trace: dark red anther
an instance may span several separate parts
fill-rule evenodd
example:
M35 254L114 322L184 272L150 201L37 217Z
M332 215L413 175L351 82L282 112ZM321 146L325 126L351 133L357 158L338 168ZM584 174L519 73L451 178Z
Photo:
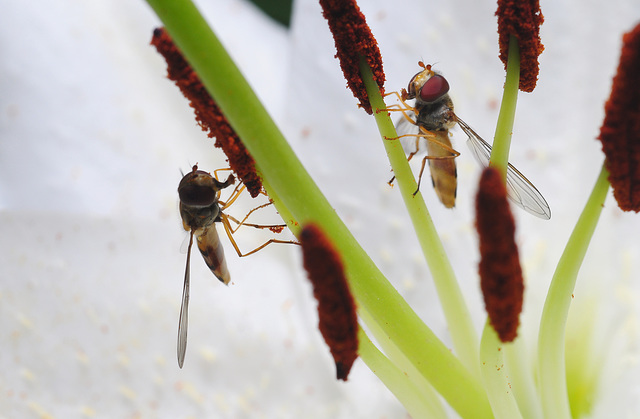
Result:
M254 161L229 123L215 102L175 45L164 28L158 28L154 30L151 43L165 59L167 63L168 78L175 82L185 97L190 101L190 105L194 110L197 122L210 138L216 138L215 146L221 148L227 156L231 168L244 184L252 197L256 197L262 189L262 183L256 172Z
M522 309L524 287L517 246L515 242L515 223L507 199L506 189L498 169L488 167L482 174L476 199L476 227L479 235L481 260L479 266L479 273L486 310L491 324L502 342L510 342L516 338L519 324L519 316Z
M640 24L623 36L623 43L619 65L613 81L611 95L605 106L605 116L599 137L606 157L606 166L610 174L609 180L613 188L614 196L622 210L640 212L640 206L640 49Z
M498 0L498 8L496 12L498 19L498 25L500 56L506 70L510 37L512 35L517 38L520 51L520 72L519 89L525 92L532 92L536 85L539 71L539 65L538 58L544 49L539 35L540 27L544 20L538 0Z
M331 352L335 362L337 371L337 378L346 381L353 363L357 357L358 345L358 326L355 303L347 283L341 258L320 228L312 223L304 226L300 234L300 243L302 247L304 267L313 286L315 298L318 302L319 326L320 331Z
M359 67L360 56L365 58L373 73L373 77L379 87L380 93L384 96L384 87L385 75L383 69L381 56L377 43L368 25L355 0L320 0L320 4L323 10L323 15L327 20L335 42L337 52L336 57L340 60L340 65L349 88L355 97L360 101L360 105L367 113L372 114L372 110L360 72Z

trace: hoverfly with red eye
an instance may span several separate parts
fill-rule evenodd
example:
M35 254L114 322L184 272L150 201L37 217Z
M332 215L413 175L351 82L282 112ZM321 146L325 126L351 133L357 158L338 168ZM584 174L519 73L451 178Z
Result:
M457 188L457 177L455 159L460 153L453 149L448 132L457 124L468 137L467 143L477 161L484 167L488 166L492 147L485 141L468 125L455 114L452 101L448 93L450 86L444 77L432 70L431 65L426 65L420 61L419 65L424 69L414 75L410 81L406 90L402 89L401 94L396 93L404 107L399 109L388 109L401 111L403 115L396 127L400 138L413 137L411 144L402 143L408 153L408 161L420 151L420 139L426 140L427 154L422 161L417 188L414 195L418 192L425 165L428 159L432 181L438 197L445 207L454 208ZM539 218L550 219L551 213L549 206L544 198L534 185L513 166L508 164L506 184L508 196L515 204ZM405 101L415 99L415 103L412 107ZM410 151L412 145L414 150Z
M259 225L245 222L252 213L261 208L271 205L272 201L254 208L240 221L224 212L238 197L245 187L240 182L225 202L220 200L221 191L235 183L235 178L231 174L223 183L210 174L200 170L196 164L190 172L184 175L178 186L178 191L180 202L179 207L184 229L190 233L178 329L177 351L178 365L182 368L186 352L188 321L188 309L190 293L190 257L194 236L196 237L198 247L207 265L216 277L226 285L231 281L223 249L214 223L221 223L232 245L240 257L248 256L260 250L271 243L285 243L298 244L298 242L273 239L268 240L260 246L247 253L242 253L234 240L233 235L240 226L247 226L262 229L269 229L274 232L280 232L287 225ZM234 229L229 222L233 222L238 226Z

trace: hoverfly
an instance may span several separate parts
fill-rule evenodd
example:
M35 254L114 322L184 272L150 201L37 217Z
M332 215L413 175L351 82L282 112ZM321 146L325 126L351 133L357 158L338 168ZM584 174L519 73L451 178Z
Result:
M235 183L235 178L231 174L223 183L210 174L200 170L196 164L190 172L184 175L178 186L178 191L180 202L180 212L184 229L190 233L178 329L177 351L178 365L182 369L186 351L188 319L188 310L190 291L190 257L194 236L196 237L198 247L207 265L216 277L226 285L231 281L223 249L214 223L221 223L234 248L240 257L247 256L256 252L271 243L298 243L296 242L271 239L255 249L245 254L241 253L232 235L241 226L270 229L275 232L281 231L286 225L262 225L246 223L245 220L256 210L271 204L271 202L256 207L241 221L223 212L227 208L235 201L244 188L241 182L236 188L226 202L220 200L220 191ZM238 225L235 230L231 226L230 221Z
M420 60L419 64L423 69L412 77L406 90L402 89L401 94L396 93L405 107L399 109L403 116L396 126L400 138L415 137L415 149L409 153L408 160L418 153L420 139L425 138L427 145L427 154L422 161L417 190L413 194L418 192L425 165L428 159L433 184L440 201L448 208L452 208L455 204L457 181L455 158L461 154L452 148L449 131L457 123L468 137L467 143L477 161L484 167L488 166L492 147L485 141L467 124L455 114L452 101L448 93L449 85L445 78L431 69L431 65L426 65ZM515 204L539 218L550 219L551 211L545 199L532 183L513 166L508 164L506 184L508 196ZM415 99L414 107L405 101Z

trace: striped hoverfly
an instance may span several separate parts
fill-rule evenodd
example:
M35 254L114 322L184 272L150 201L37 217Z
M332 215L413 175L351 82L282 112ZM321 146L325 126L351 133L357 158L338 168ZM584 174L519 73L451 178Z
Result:
M250 255L260 250L271 243L290 243L297 244L297 242L271 239L249 252L242 254L234 239L233 235L240 226L246 226L280 232L287 225L261 225L244 222L254 211L272 204L270 201L253 209L240 221L224 212L237 198L244 189L244 185L240 182L226 201L220 201L220 195L222 190L235 183L234 175L229 175L223 183L207 172L199 170L196 164L190 172L184 175L178 186L178 191L180 202L179 207L184 229L189 232L189 239L178 330L177 350L178 366L182 368L186 352L188 321L188 309L190 294L190 261L192 245L195 237L200 251L206 264L216 277L227 286L231 279L224 254L224 250L214 224L221 223L226 234L237 253L241 257ZM232 227L231 222L235 223L236 227Z
M488 167L492 147L484 140L467 124L455 114L453 103L449 95L449 84L443 76L433 71L430 65L418 62L422 70L413 76L406 90L402 89L401 94L396 93L404 107L389 110L400 110L403 116L396 125L399 136L403 140L403 146L408 153L408 160L421 151L420 146L421 139L426 140L427 155L423 158L418 181L418 188L414 193L418 192L423 172L427 161L436 194L445 207L454 208L457 188L457 177L455 159L460 154L452 147L449 130L457 124L468 137L467 143L477 161L484 167ZM551 211L545 199L533 184L510 163L507 168L506 183L508 197L518 206L531 214L543 219L550 219ZM405 101L415 99L414 106L409 105Z

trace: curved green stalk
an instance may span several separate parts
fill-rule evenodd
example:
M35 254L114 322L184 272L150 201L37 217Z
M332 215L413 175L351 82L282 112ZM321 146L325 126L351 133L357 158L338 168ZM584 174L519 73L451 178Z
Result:
M397 138L397 134L388 112L385 112L386 106L374 81L369 66L361 59L360 68L367 91L389 160L393 169L401 194L415 230L425 258L434 279L439 299L443 309L455 351L460 359L472 373L479 377L478 348L478 338L472 322L471 317L452 268L436 229L420 192L414 196L413 192L417 189L417 185L403 149L399 141L384 138Z
M544 419L537 387L533 375L534 370L527 355L527 347L524 343L523 335L519 335L513 342L503 347L504 357L508 366L510 382L520 411L524 419Z
M506 171L508 160L510 145L514 124L520 75L520 57L517 39L511 34L509 44L509 49L506 78L504 88L502 100L495 133L492 152L490 159L490 165L497 168L501 171L503 178L506 178Z
M431 387L428 392L423 388L419 387L409 378L405 372L395 365L382 353L377 348L371 341L360 326L358 332L359 347L358 351L360 356L370 369L386 386L406 408L411 417L416 418L447 419L447 413L443 408L439 398Z
M545 417L557 419L570 419L571 415L567 390L565 367L565 329L570 305L578 273L601 213L609 186L608 173L603 162L602 169L585 207L570 237L555 271L545 303L541 320L538 345L538 366L539 384Z
M370 332L372 333L381 349L413 384L419 391L421 395L430 406L433 411L439 411L443 409L439 398L433 387L426 379L398 348L374 322L369 327Z
M482 376L489 398L496 419L523 419L511 387L509 369L504 360L504 349L506 345L500 341L497 334L487 319L484 329L480 345L480 355Z
M297 236L302 227L284 204L275 190L271 186L268 182L268 180L263 178L262 180L262 184L270 199L278 212L280 216L287 225L287 227L293 234Z
M613 342L601 346L597 342L596 332L599 328L593 326L598 324L603 315L600 309L602 307L597 299L591 298L581 298L580 305L574 304L573 311L569 313L567 329L565 336L565 364L569 402L572 414L574 418L587 417L598 400L598 392L602 390L600 386L603 370L608 365L601 351Z
M376 322L405 355L463 418L493 418L488 401L480 383L420 319L382 274L355 240L303 167L282 135L213 32L190 0L147 0L162 20L174 41L217 103L257 163L264 177L278 195L282 203L299 223L314 222L321 226L343 258L350 287L358 303L363 320Z

